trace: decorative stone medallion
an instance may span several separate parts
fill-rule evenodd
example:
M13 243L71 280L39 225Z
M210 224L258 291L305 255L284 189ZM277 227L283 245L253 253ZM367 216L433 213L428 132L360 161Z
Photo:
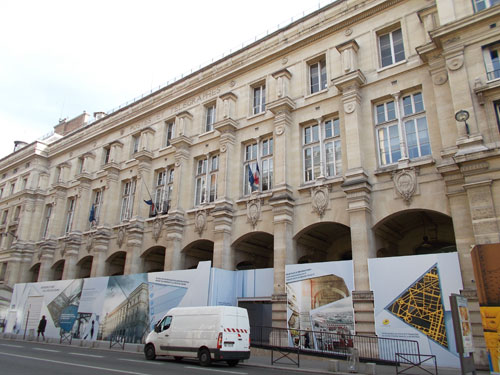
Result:
M201 210L196 213L195 220L195 229L197 233L201 236L206 226L207 219L207 215L205 211L206 210Z
M247 214L248 220L252 225L254 229L261 215L261 199L260 199L256 197L247 201Z
M157 242L161 235L162 225L163 227L163 221L161 218L157 217L156 217L153 223L153 229L152 233L153 235L153 239Z
M122 247L125 237L125 229L124 227L120 227L119 231L118 229L117 239L117 243L120 249Z
M393 179L396 190L406 203L409 205L413 196L416 191L417 185L416 172L415 168L409 168L407 169L403 169L394 173L393 175Z
M325 186L321 186L313 188L312 193L312 206L314 211L322 218L328 206L328 188Z

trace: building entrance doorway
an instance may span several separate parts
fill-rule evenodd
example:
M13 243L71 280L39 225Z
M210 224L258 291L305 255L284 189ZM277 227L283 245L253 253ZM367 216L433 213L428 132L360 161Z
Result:
M264 337L269 335L264 333L267 332L272 325L272 304L270 300L248 300L238 300L238 306L247 309L248 313L251 330L250 331L250 338L251 342L259 342L264 343L270 338ZM267 326L267 330L261 328Z

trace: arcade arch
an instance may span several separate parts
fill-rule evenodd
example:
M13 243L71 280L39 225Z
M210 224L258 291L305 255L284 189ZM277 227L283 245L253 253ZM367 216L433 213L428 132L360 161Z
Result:
M182 250L184 260L183 269L191 269L196 268L199 262L204 261L211 261L213 265L213 255L214 243L209 240L198 240L193 242L184 248L183 252Z
M30 275L30 279L29 282L37 282L39 277L41 263L40 262L35 264L29 270Z
M107 273L109 276L113 276L124 275L124 271L126 258L126 252L124 251L118 251L110 256L106 261L107 269Z
M377 257L400 256L439 253L457 251L453 223L451 217L435 211L429 210L408 210L399 212L385 218L375 225L373 229L374 230L377 253Z
M62 280L65 261L64 259L57 261L51 268L52 272L52 279L50 280Z
M91 274L91 270L93 261L93 256L89 255L90 256L83 257L77 264L77 273L76 278L80 279L85 278L89 278Z
M155 246L146 250L141 256L143 259L143 272L147 273L152 272L159 272L164 270L165 254L166 248L162 246Z
M352 249L350 228L342 224L333 222L322 222L313 224L305 228L296 235L295 238L297 253L297 263L308 263L343 260L352 260Z
M235 256L235 269L238 270L268 268L273 268L274 248L274 236L265 232L253 232L244 235L232 245Z

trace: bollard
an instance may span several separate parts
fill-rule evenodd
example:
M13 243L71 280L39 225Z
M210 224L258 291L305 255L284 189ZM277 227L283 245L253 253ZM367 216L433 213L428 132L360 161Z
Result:
M332 360L334 359L330 360L329 359L328 366L328 371L331 372L338 372L339 365L338 360Z

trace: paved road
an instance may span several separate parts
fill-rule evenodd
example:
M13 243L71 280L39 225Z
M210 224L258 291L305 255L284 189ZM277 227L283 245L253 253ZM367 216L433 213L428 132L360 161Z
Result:
M147 361L142 353L135 353L83 348L82 347L55 345L33 342L0 340L0 373L12 375L30 375L34 374L41 375L101 375L105 374L144 375L163 375L167 374L194 375L256 375L262 373L262 369L251 367L229 367L223 362L213 364L210 368L202 367L195 361L188 361L176 362L172 359L161 359L153 361ZM283 375L283 371L271 369L266 369L265 374L278 374Z

